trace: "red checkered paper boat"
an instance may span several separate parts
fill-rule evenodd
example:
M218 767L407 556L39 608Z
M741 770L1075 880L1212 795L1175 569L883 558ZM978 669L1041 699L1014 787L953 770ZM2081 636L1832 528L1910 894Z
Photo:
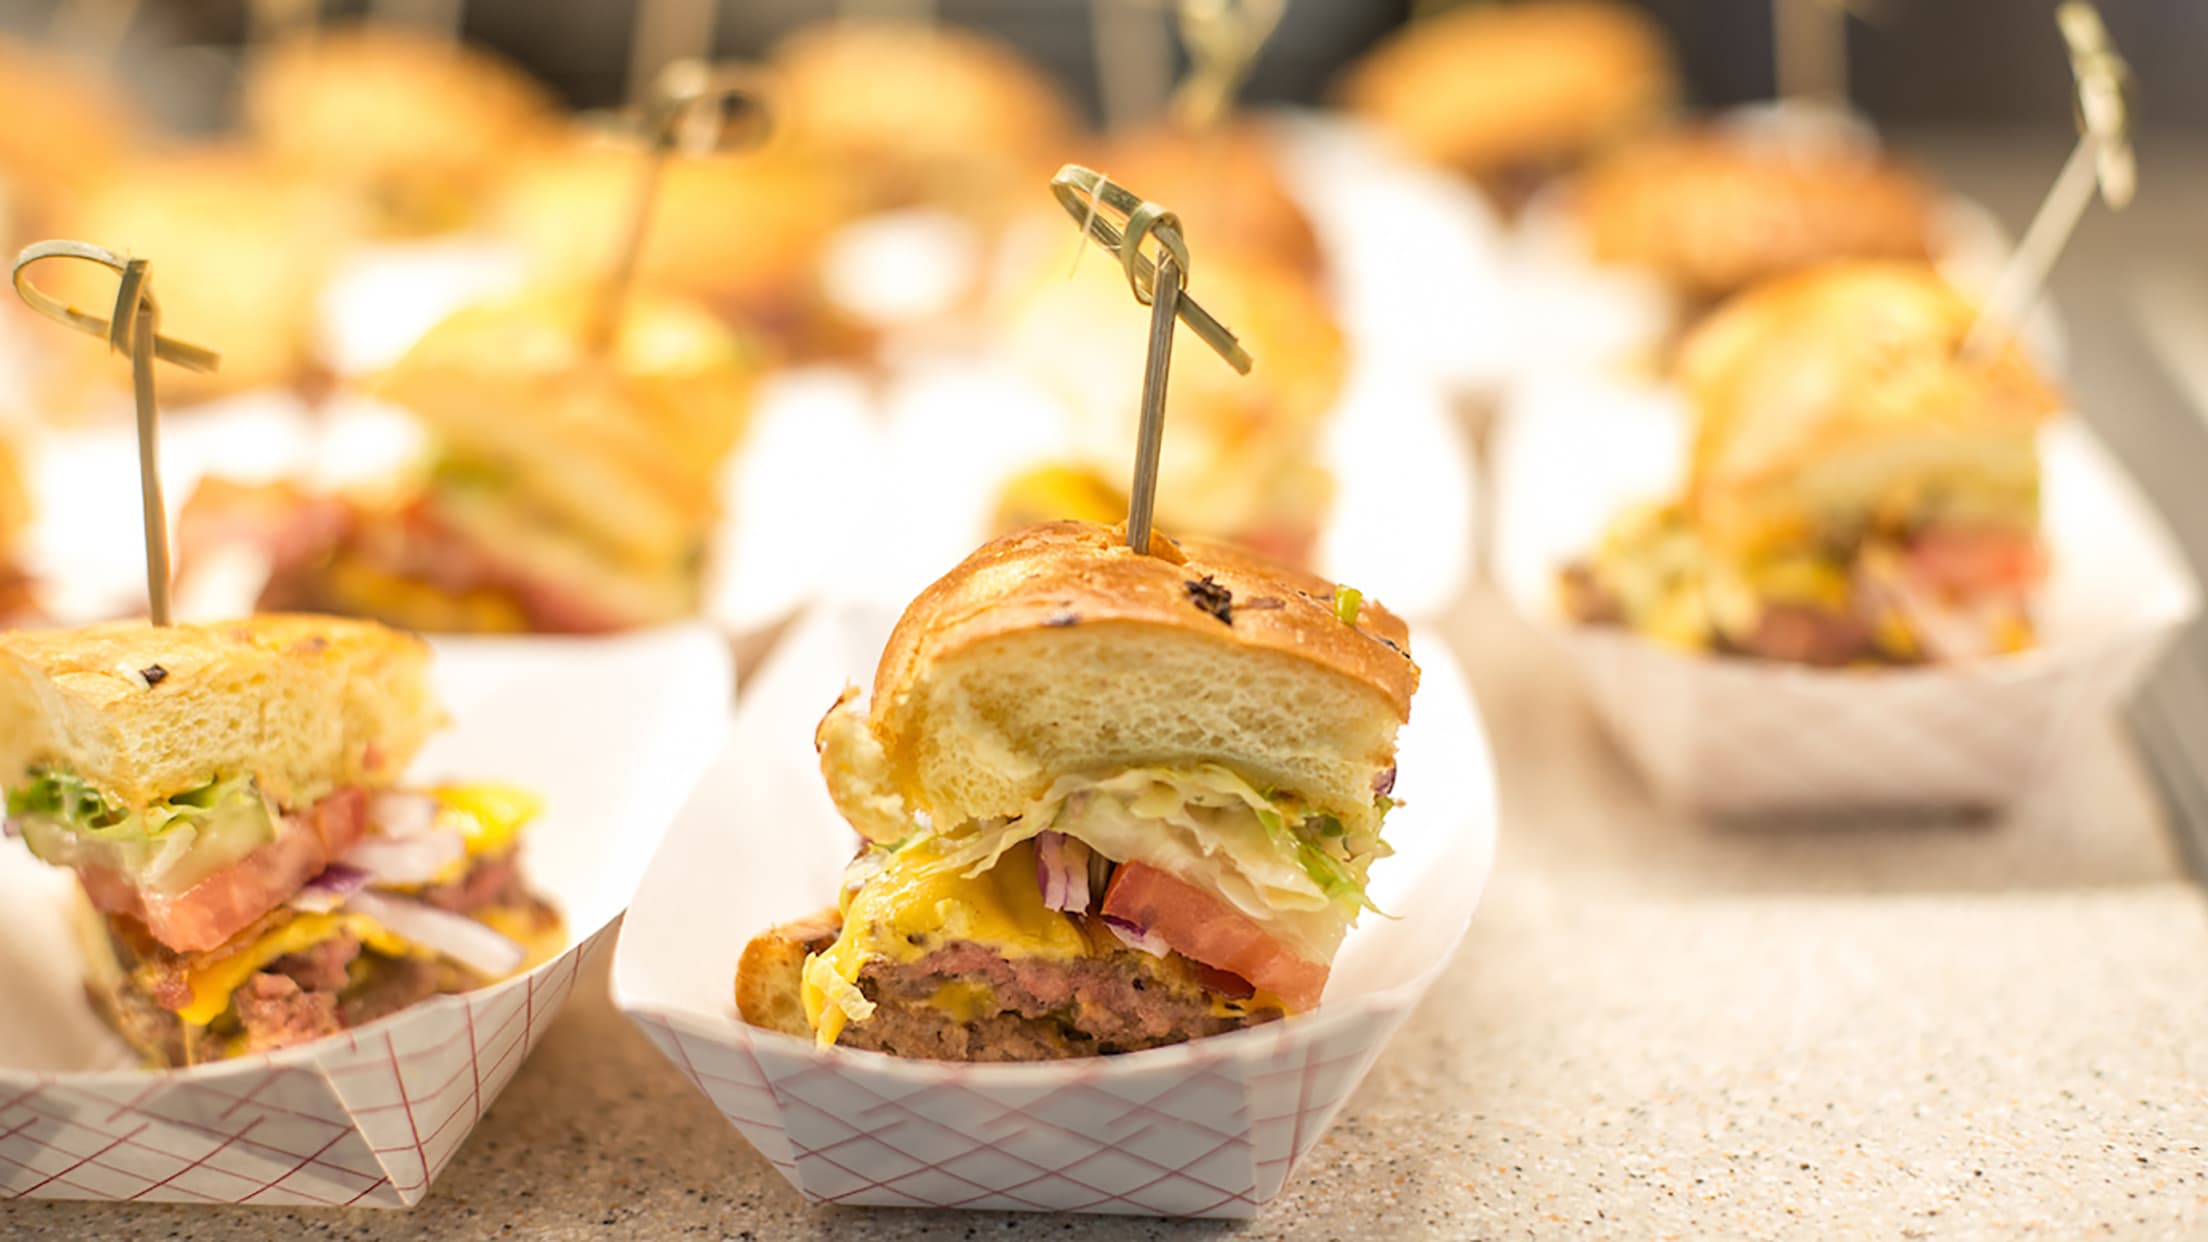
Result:
M1577 664L1595 707L1659 795L1689 811L1720 817L1902 810L1938 811L2003 807L2037 789L2082 733L2120 700L2199 607L2198 588L2151 509L2091 432L2073 419L2041 431L2045 534L2051 570L2032 603L2040 641L2032 649L1947 663L1865 668L1822 668L1681 650L1622 628L1574 624L1559 609L1556 573L1591 548L1614 513L1676 485L1686 414L1671 390L1616 380L1577 380L1529 386L1506 412L1495 439L1498 486L1495 576L1517 612L1550 632Z
M1393 918L1364 918L1345 941L1318 1009L1277 1022L1164 1048L1071 1060L985 1065L909 1059L831 1046L748 1025L738 1016L730 985L738 954L761 927L808 913L839 883L853 840L823 788L812 735L822 707L846 682L871 672L891 620L875 612L818 611L801 625L746 699L731 739L655 858L626 922L614 969L614 1000L807 1199L830 1203L1246 1218L1279 1192L1461 942L1493 860L1494 784L1482 727L1448 651L1432 634L1412 635L1424 672L1411 723L1397 736L1402 783L1387 832L1396 854L1373 865L1370 897Z
M433 685L455 724L424 751L413 771L427 777L496 775L543 795L546 810L529 831L528 878L564 915L571 941L557 956L518 976L471 992L435 997L344 1033L272 1052L166 1071L144 1071L86 1004L82 970L68 927L73 879L13 846L0 850L0 986L11 999L0 1024L0 1197L272 1205L406 1207L418 1202L558 1014L588 956L603 946L651 851L719 740L731 678L725 644L703 628L687 627L601 642L460 640L438 642Z

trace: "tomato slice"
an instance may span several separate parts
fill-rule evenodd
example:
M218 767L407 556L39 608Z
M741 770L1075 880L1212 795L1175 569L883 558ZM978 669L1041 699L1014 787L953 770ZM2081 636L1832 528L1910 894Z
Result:
M183 954L210 951L290 898L334 858L350 849L365 834L368 797L362 789L347 789L324 798L305 813L286 817L274 840L177 894L142 889L123 876L102 868L83 867L78 872L87 896L96 910L137 918L157 942Z
M1304 1011L1317 1005L1329 974L1329 966L1302 960L1256 922L1222 898L1155 867L1139 863L1121 863L1114 873L1101 906L1101 914L1127 921L1160 937L1175 951L1199 964L1240 977L1256 988L1277 995L1291 1011Z
M2047 569L2044 551L2038 540L2021 531L1963 527L1931 527L1911 539L1907 555L1910 574L1923 587L1951 598L1968 598L1983 594L2023 591L2043 578Z

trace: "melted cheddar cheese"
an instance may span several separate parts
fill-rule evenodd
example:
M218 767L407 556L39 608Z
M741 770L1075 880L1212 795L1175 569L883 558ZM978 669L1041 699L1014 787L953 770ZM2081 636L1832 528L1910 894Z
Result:
M856 984L860 973L871 960L915 961L948 942L971 940L1009 957L1073 960L1090 954L1090 941L1073 919L1043 905L1031 843L1023 842L1005 851L991 868L975 878L932 866L941 860L940 842L932 837L898 851L874 877L844 899L842 932L825 952L807 957L803 973L803 996L808 1020L822 1045L834 1044L848 1021L865 1021L874 1009ZM973 1009L980 999L962 992L937 997L954 1014Z
M176 1013L185 1024L205 1028L229 1008L232 995L255 974L280 958L305 951L341 933L350 932L367 948L391 957L422 953L365 916L350 912L327 914L300 914L250 941L197 964L185 977L192 999Z

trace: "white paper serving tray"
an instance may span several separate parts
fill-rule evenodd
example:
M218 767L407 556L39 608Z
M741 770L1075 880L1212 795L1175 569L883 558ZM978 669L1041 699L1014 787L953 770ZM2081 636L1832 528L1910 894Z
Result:
M833 1048L747 1026L736 1015L732 988L739 954L756 932L831 904L857 840L833 809L816 766L813 727L847 681L869 681L891 619L878 611L839 608L810 614L747 695L732 736L651 865L627 919L614 967L614 1000L806 1198L827 1203L1192 1216L1248 1217L1278 1192L1460 943L1491 866L1495 831L1493 774L1481 725L1451 654L1430 633L1413 636L1424 680L1400 746L1400 806L1387 825L1397 855L1374 866L1372 897L1397 918L1366 917L1344 945L1320 1010L1265 1027L1117 1057L1019 1065L956 1065Z
M2044 520L2053 571L2036 604L2041 646L2024 653L1944 666L1834 670L1683 652L1619 628L1576 625L1559 612L1554 576L1563 565L1584 555L1621 506L1675 493L1687 435L1686 414L1670 389L1615 380L1561 377L1520 390L1498 429L1496 577L1517 611L1555 637L1574 658L1599 713L1661 796L1691 811L1718 816L1881 810L1993 809L2027 795L2088 723L2117 703L2199 607L2197 586L2155 515L2098 439L2074 417L2043 434Z
M404 1207L417 1203L558 1013L589 953L602 945L669 821L722 738L732 677L724 642L698 626L601 641L440 641L434 682L455 723L426 749L412 772L418 780L496 779L542 793L547 809L525 838L523 864L532 884L562 910L571 943L557 958L521 976L468 994L437 997L354 1031L279 1052L181 1070L145 1071L89 1010L67 921L68 874L38 863L11 841L0 857L0 1051L0 1197L280 1205Z

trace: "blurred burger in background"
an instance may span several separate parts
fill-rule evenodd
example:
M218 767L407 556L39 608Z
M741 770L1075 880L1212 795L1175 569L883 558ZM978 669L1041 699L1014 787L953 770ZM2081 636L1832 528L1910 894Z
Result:
M243 124L252 140L275 164L359 202L377 233L402 236L444 233L470 226L519 153L558 124L561 107L545 88L501 57L442 38L393 25L350 24L306 29L251 54L242 87Z
M0 125L0 223L17 246L63 227L81 196L117 171L144 141L144 121L116 89L99 74L51 50L0 37L0 116L8 119Z
M377 394L414 414L430 438L430 454L415 474L351 496L312 495L287 484L263 488L211 482L187 503L180 532L190 575L243 548L259 553L262 610L333 612L430 632L608 633L678 620L695 614L720 513L723 467L747 420L764 357L700 305L662 295L631 293L604 341L594 337L604 299L598 286L552 287L460 311L431 331L377 384Z
M831 163L791 141L778 119L764 145L742 150L687 151L665 161L644 229L636 276L643 285L701 300L729 320L780 335L798 335L814 314L813 272L830 237L858 211L860 201L846 178ZM615 266L650 153L640 135L577 126L528 150L492 208L493 217L545 279L573 282L601 279Z
M1867 135L1773 118L1763 125L1714 123L1652 135L1609 151L1589 167L1573 186L1570 206L1592 259L1651 273L1688 308L1704 308L1753 284L1828 262L1855 259L1925 260L1934 256L1937 198L1923 178L1883 152Z
M2039 430L2060 408L2060 397L2012 343L1981 359L1960 352L1978 309L1926 264L1860 261L1823 267L1760 285L1728 302L1693 331L1683 346L1679 374L1694 417L1688 471L1681 496L1622 514L1588 559L1566 571L1562 583L1565 611L1586 623L1622 625L1682 648L1825 666L1956 661L2026 649L2034 644L2031 601L2048 568L2040 530Z
M1053 80L1002 40L965 27L851 18L802 27L774 47L769 59L776 124L792 145L830 163L868 210L937 205L989 220L1026 201L1063 161L1079 130L1071 105Z
M202 145L139 155L88 186L70 209L62 233L150 261L163 334L217 351L223 363L211 373L166 367L159 380L164 405L174 407L253 389L318 384L312 360L318 296L332 265L358 233L360 214L347 200L243 148ZM87 408L123 391L130 378L98 340L56 333L38 346L43 413L62 414ZM40 282L58 297L105 312L115 296L115 276L86 264L57 264Z
M1670 49L1660 28L1636 8L1606 0L1543 0L1513 5L1466 5L1405 26L1343 72L1337 91L1345 109L1391 136L1413 156L1471 177L1505 210L1516 210L1537 186L1592 154L1663 119L1680 93Z
M1244 117L1207 128L1153 125L1114 134L1084 163L1109 172L1113 179L1176 211L1186 235L1209 256L1223 249L1249 254L1316 283L1324 277L1325 261L1314 226L1288 183L1277 141L1260 125ZM1059 216L1053 226L1062 234L1065 222Z

